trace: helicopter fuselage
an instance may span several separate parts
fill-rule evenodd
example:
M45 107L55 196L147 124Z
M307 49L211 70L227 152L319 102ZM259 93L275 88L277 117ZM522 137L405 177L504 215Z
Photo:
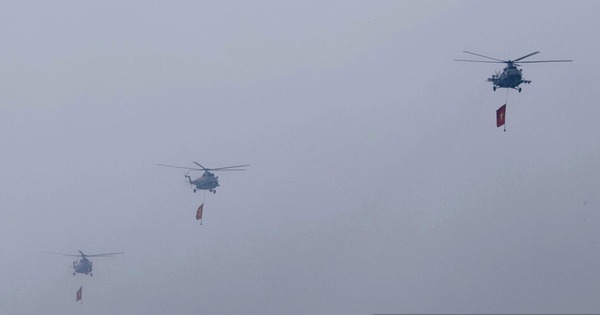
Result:
M75 261L73 262L73 266L74 270L73 275L77 273L88 275L88 273L91 277L92 273L92 269L93 263L88 259L84 257L79 260L79 262Z
M216 193L216 189L219 185L218 180L218 176L215 176L212 172L205 171L205 173L199 178L193 180L188 176L186 175L190 183L193 187L194 193L198 190L207 190L211 192Z
M524 83L526 84L531 83L531 81L523 80L522 74L522 70L513 65L509 65L503 69L502 73L498 75L492 75L492 77L487 79L488 81L493 83L494 92L498 87L503 88L511 88L516 89L520 91L519 85Z

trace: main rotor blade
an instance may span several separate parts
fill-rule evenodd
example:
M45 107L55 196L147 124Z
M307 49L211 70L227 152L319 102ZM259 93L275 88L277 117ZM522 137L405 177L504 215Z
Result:
M525 61L519 62L520 64L523 63L540 63L557 62L571 62L574 60L540 60L538 61Z
M120 254L124 254L124 252L115 252L111 253L105 253L101 254L85 255L87 257L113 257L115 255Z
M245 169L236 169L234 168L246 167L251 165L239 165L237 166L232 166L217 168L212 169L208 169L208 170L215 171L241 171Z
M228 171L244 171L247 169L215 169L217 170L213 169L206 169L209 171L215 171L219 172Z
M201 167L203 171L204 169L205 171L208 170L208 169L204 167L197 162L194 161L193 163Z
M157 164L155 165L166 167L176 168L183 169L199 171L201 171L205 169L192 168L179 166L169 165L161 164Z
M508 61L497 59L498 58L494 58L487 56L475 53L466 51L462 51L465 53L466 53L478 56L485 58L486 58L498 61L505 63Z
M530 54L524 56L517 59L513 60L515 62L526 58L539 53L539 51L535 51L537 52L534 52Z
M506 63L503 61L489 61L473 60L456 59L453 60L457 61L466 62L470 62L487 63Z
M41 251L42 253L58 255L73 257L80 257L81 255L68 254L60 253L53 252Z

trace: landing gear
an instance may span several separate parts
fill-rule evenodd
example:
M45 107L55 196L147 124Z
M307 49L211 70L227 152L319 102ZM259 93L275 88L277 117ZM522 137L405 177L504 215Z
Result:
M197 190L195 189L193 189L193 191L195 194Z
M77 273L73 272L73 276L75 276L75 274Z
M521 88L518 88L518 92L520 93L521 92Z
M496 86L493 86L493 91L496 91Z

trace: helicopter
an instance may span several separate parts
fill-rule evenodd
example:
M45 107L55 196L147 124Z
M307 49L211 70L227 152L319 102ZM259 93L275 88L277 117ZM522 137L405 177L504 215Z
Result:
M84 254L81 250L78 250L80 254L79 255L65 254L61 253L47 252L43 251L43 253L59 255L75 257L82 257L79 261L75 260L73 263L73 277L78 273L93 276L92 269L94 263L87 258L90 257L112 257L118 254L124 254L124 252L118 252L98 254L88 255Z
M240 169L240 167L246 167L250 165L241 165L224 167L216 168L207 168L196 162L192 162L201 168L192 168L179 166L160 164L156 165L175 168L179 168L189 170L184 176L192 187L194 194L198 190L208 190L209 192L216 193L216 188L220 186L218 180L218 176L216 176L210 171L243 171L246 169ZM198 178L193 180L189 175L189 171L204 171L203 175Z
M520 84L530 84L532 81L524 79L522 75L522 69L519 69L520 64L531 63L565 62L572 62L572 60L548 60L526 61L520 61L522 60L539 53L539 51L534 52L514 60L502 60L466 51L462 51L465 53L489 59L494 60L494 61L455 59L455 61L468 62L493 63L504 63L508 65L503 69L501 73L498 71L487 80L488 82L492 82L494 92L498 88L510 88L515 89L519 92L521 92Z

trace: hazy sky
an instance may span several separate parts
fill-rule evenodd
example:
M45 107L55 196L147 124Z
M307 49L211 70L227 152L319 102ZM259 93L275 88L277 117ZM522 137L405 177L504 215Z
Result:
M288 314L457 313L563 313L600 312L600 145L599 32L600 1L295 1L56 1L5 1L0 8L0 128L2 153L0 203L0 314ZM454 58L470 58L463 49L502 59L514 59L536 51L542 52L529 59L574 59L573 63L523 65L524 78L534 81L520 92L493 91L486 79L503 65L458 63ZM251 164L246 172L221 173L217 194L192 193L181 170L157 167L156 163L193 166L192 160L209 167ZM94 259L94 277L72 276L71 258L41 254L40 250L74 253L79 250L89 253L124 251L124 256ZM507 132L495 127L495 110L507 100ZM195 209L204 201L204 225L195 220ZM83 306L75 302L75 291L83 284Z

